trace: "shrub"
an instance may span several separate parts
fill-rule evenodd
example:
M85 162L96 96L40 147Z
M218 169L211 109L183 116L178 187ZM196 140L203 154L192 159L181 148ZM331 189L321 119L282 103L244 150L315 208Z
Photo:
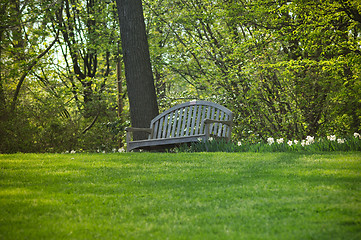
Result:
M184 145L176 148L176 152L298 152L305 151L309 152L330 151L361 151L361 135L355 132L354 136L342 137L337 137L333 135L322 138L316 139L312 136L308 136L304 139L300 140L295 139L287 140L283 138L275 139L271 137L267 139L267 142L263 142L253 143L245 141L233 141L227 142L223 140L218 140L211 138L207 141L200 141L196 143L192 143L190 146Z

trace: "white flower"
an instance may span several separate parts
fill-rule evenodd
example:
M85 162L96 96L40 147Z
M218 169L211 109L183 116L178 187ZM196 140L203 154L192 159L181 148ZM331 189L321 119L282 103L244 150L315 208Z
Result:
M331 141L335 141L336 140L336 136L334 135L329 135L331 136L327 136L327 139Z
M214 140L213 137L211 137L208 139L210 142Z
M118 150L115 148L113 148L112 151L114 153Z
M308 136L306 138L306 145L310 145L310 144L314 143L314 137Z
M239 140L238 142L238 146L241 146L242 144Z
M290 146L293 144L292 140L290 140L286 143Z
M305 146L306 142L305 140L302 140L301 143L302 146Z
M71 150L70 152L71 154L75 154L77 152L75 150Z
M339 144L343 144L345 141L345 139L337 139L337 141Z
M285 139L281 138L276 140L278 144L280 144L284 142L284 140Z
M120 153L125 152L125 149L123 148L119 148L118 151Z
M274 143L274 138L271 137L267 139L268 144L271 145Z
M196 139L200 142L202 142L202 138L198 138Z
M294 144L296 144L297 145L299 141L298 140L294 140Z
M354 135L355 138L360 138L361 140L361 135L360 134L355 132Z
M310 136L307 136L306 139L306 141L310 141L310 142L314 140L314 137Z
M103 154L107 153L104 151L106 150L102 151Z

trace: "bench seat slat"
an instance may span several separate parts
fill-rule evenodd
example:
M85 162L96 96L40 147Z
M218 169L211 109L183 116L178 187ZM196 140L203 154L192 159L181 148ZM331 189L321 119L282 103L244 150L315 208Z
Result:
M165 138L166 137L166 133L168 124L168 115L164 116L164 121L163 125L162 138Z
M184 117L184 113L185 109L181 108L179 111L179 115L178 124L175 137L179 137L180 135L182 123L182 121Z
M151 135L151 139L156 138L157 138L157 134L156 136L159 124L159 121L158 121L153 124L154 126L153 125L153 130Z
M218 131L217 136L221 137L222 135L222 131L224 127L224 124L218 124ZM225 120L223 119L224 117L224 112L221 112L219 120Z
M195 127L197 116L198 106L195 105L193 108L193 112L191 121L192 121L190 129L190 135L194 135Z
M129 143L127 147L131 149L130 150L138 148L151 147L157 146L172 145L176 145L184 143L199 142L200 140L204 141L205 139L205 135L195 135L191 136L185 136L172 138L162 139L141 140L137 141L133 141Z
M168 138L170 138L171 129L173 124L172 125L173 121L173 114L175 113L171 112L169 115L169 117L167 129L167 133L165 137Z
M157 138L161 138L161 137L163 126L164 117L163 116L160 120L158 130L156 137Z
M193 105L192 107L191 105L188 109L188 117L185 129L185 136L189 136L190 134L190 130L192 129L190 129L192 118L192 112L194 109Z
M220 126L221 125L217 123L215 124L214 125L214 130L213 128L214 133L212 133L216 136L218 136L218 131ZM217 120L220 120L220 114L219 116L220 112L220 111L221 110L217 109L215 114L215 118L213 119Z
M202 117L201 119L204 120L206 117L207 108L209 108L207 106L203 106ZM200 128L200 132L204 132L204 123L202 120Z
M173 123L171 135L170 137L175 137L175 132L178 120L178 112L180 111L175 111L174 121Z
M226 137L226 136L228 133L228 128L230 128L226 125L224 125L224 129L222 135L222 137ZM224 119L225 121L229 120L228 116L226 113Z
M180 131L180 136L184 136L185 135L184 131L187 123L187 119L189 107L188 107L184 109L183 117L183 121L182 126L180 130L181 132Z
M213 106L211 109L210 117L208 118L212 119L216 119L215 116L215 109ZM210 127L210 130L209 130L211 134L212 134L214 126L214 125L213 123Z
M196 126L194 134L196 135L199 134L200 126L200 122L202 111L202 106L200 106L202 105L198 106L198 112L196 116L197 116Z

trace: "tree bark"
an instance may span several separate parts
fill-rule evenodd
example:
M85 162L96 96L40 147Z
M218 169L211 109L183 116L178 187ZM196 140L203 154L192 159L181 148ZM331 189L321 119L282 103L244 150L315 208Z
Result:
M149 127L151 121L158 113L158 108L150 60L149 49L146 35L142 4L141 0L116 0L119 19L122 44L123 56L125 67L125 74L130 105L131 122L133 127ZM144 134L134 135L134 139L142 139L148 136Z

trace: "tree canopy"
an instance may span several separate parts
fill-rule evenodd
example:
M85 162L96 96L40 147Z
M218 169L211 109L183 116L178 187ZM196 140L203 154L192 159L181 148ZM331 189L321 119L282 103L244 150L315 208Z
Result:
M271 0L242 0L228 1L200 0L143 0L144 19L150 51L150 58L160 112L174 104L192 99L206 99L226 105L236 116L233 138L258 142L272 137L302 138L308 135L351 134L361 130L361 3L356 0ZM130 115L125 82L117 77L117 66L122 66L121 60L122 51L118 19L115 2L109 1L87 0L35 1L3 0L0 7L5 14L1 15L0 42L0 152L63 151L74 149L97 150L119 148L124 134L124 127L129 125ZM122 106L121 117L116 112Z
M356 1L273 1L266 0L237 1L152 1L148 5L150 35L156 42L151 44L156 55L152 58L165 74L164 80L177 87L181 81L186 82L185 92L192 97L205 98L212 98L225 104L237 114L236 133L237 137L260 137L264 139L268 136L302 137L309 134L318 135L333 132L347 133L359 130L360 126L360 26L360 15L361 5ZM176 93L183 93L176 88L173 88Z

